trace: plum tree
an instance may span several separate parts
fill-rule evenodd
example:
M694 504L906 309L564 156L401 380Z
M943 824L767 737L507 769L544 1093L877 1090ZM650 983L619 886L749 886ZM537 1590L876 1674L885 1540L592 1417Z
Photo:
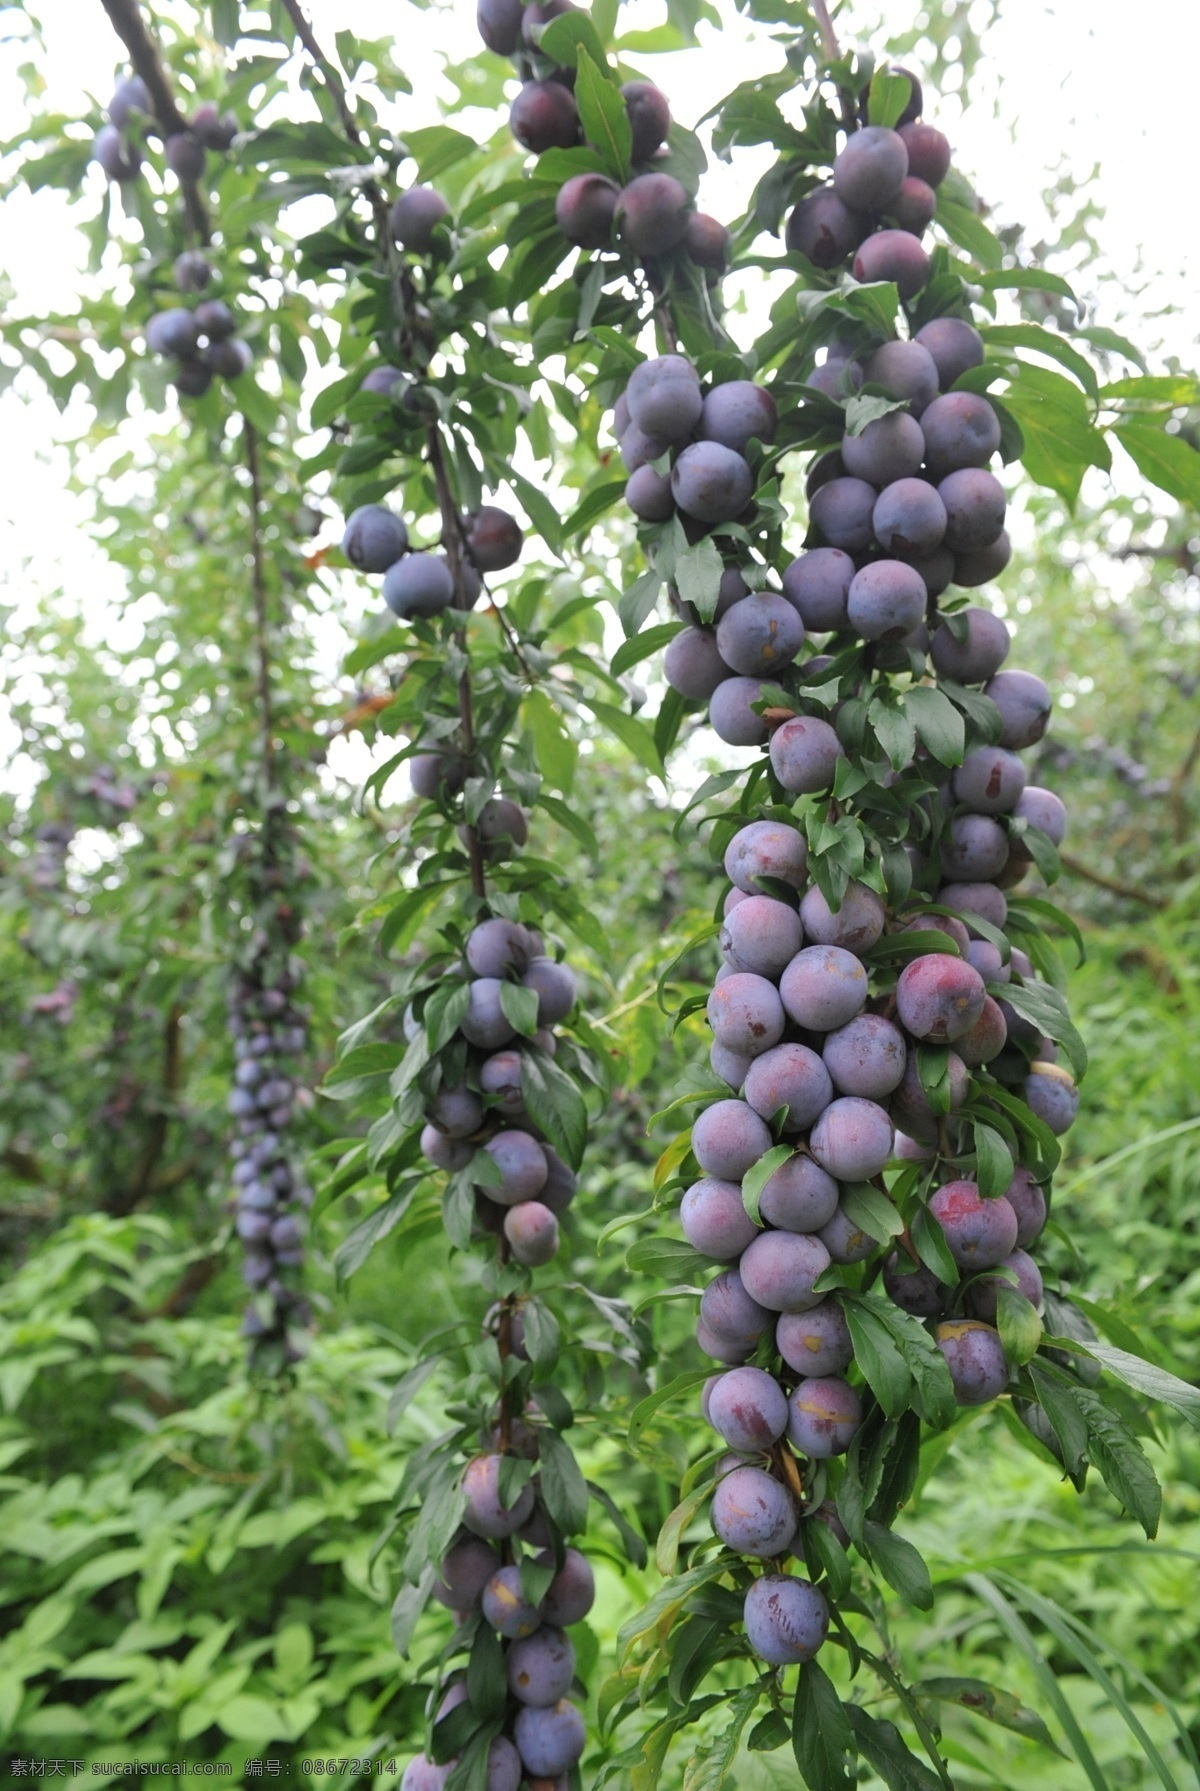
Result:
M747 1639L756 1654L770 1666L790 1666L810 1660L823 1646L829 1627L828 1607L820 1590L808 1582L791 1575L772 1574L757 1578L747 1590L743 1610Z

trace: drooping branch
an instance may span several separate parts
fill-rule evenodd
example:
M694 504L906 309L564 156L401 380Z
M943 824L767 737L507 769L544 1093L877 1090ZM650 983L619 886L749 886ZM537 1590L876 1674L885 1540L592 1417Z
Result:
M1123 899L1160 911L1169 905L1167 899L1157 896L1138 885L1127 884L1107 876L1081 861L1060 852L1059 857L1062 868L1071 874Z
M275 781L274 716L270 676L269 615L260 523L262 498L260 465L256 430L243 413L242 422L246 465L250 480L250 504L249 509L252 598L255 618L256 670L264 789L269 797ZM269 816L271 806L268 800L267 807Z
M100 0L110 20L125 47L135 71L144 83L152 105L155 120L165 138L188 130L188 123L179 108L157 44L149 32L136 0ZM203 244L211 241L211 227L206 204L199 184L184 179L181 184L190 227Z
M312 62L319 72L339 114L345 133L352 143L360 145L363 140L347 96L345 87L337 70L318 44L310 24L298 0L283 0L284 9L292 23L296 34Z

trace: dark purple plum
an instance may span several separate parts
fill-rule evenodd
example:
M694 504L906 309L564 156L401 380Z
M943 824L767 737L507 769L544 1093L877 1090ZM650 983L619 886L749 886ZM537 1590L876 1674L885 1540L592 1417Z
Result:
M135 74L118 80L106 109L110 122L120 130L126 127L135 113L141 114L148 118L152 116L153 109L146 86L141 77Z
M830 479L813 494L810 501L810 522L825 544L852 554L861 553L869 547L873 534L873 512L878 493L876 486L864 478L846 476Z
M1015 1277L1015 1291L1021 1294L1037 1311L1041 1310L1043 1302L1043 1283L1041 1274L1035 1262L1022 1248L1016 1248L997 1267L1011 1271ZM1014 1285L1006 1276L989 1275L974 1282L968 1292L967 1303L971 1316L990 1324L996 1324L999 1291L1001 1287Z
M753 1059L745 1076L744 1099L768 1122L784 1107L788 1110L783 1124L784 1132L790 1134L806 1130L832 1100L833 1090L828 1071L820 1056L807 1046L792 1042L780 1044Z
M809 1156L797 1154L781 1165L768 1179L761 1193L759 1207L761 1217L779 1230L800 1233L815 1233L831 1218L837 1207L839 1195L838 1184Z
M516 563L520 556L523 543L523 534L515 518L498 506L486 505L464 518L465 543L470 559L480 572L489 573L506 569Z
M949 141L939 130L925 122L910 122L899 126L898 131L906 147L909 174L924 181L936 190L949 171L951 154Z
M865 639L873 641L900 641L920 625L925 616L927 592L919 573L911 566L899 559L881 559L869 563L858 571L851 583L847 604L850 627Z
M514 1029L504 1014L500 1002L501 983L497 978L483 977L473 981L469 986L467 1011L461 1023L461 1030L470 1043L483 1050L493 1051L508 1043L514 1035Z
M917 475L924 457L924 440L921 424L906 411L893 411L870 422L857 434L845 433L840 449L848 474L871 484L878 491L895 481Z
M664 658L663 669L667 683L682 695L692 700L708 700L724 681L733 675L733 670L722 656L717 637L710 629L689 626L669 642Z
M441 1561L432 1589L434 1597L445 1607L455 1611L466 1612L478 1609L486 1585L502 1565L500 1556L487 1542L475 1537L466 1537L451 1546Z
M970 916L977 916L992 926L1002 929L1007 919L1007 901L1002 891L990 882L947 882L937 892L937 901L939 905L951 908L957 913L966 917L968 932L975 936L970 926Z
M859 362L829 350L826 359L809 374L806 383L814 389L841 402L860 390L864 382L863 368ZM810 499L817 489L834 477L843 475L845 471L840 454L834 449L815 462L806 479L806 494Z
M714 692L709 704L709 722L718 737L731 746L758 746L766 743L769 732L767 724L751 705L760 700L763 681L755 678L733 676L725 679Z
M572 1203L577 1187L576 1173L568 1167L549 1144L543 1144L542 1149L547 1162L547 1180L539 1196L540 1202L557 1215L566 1211Z
M893 481L882 490L873 510L873 528L876 539L886 553L910 563L934 552L941 544L946 528L945 508L936 490L923 479L910 477Z
M1005 1016L999 1005L991 996L986 996L981 1017L970 1030L956 1041L956 1052L968 1069L974 1069L991 1061L1005 1048L1008 1038L1008 1029Z
M751 973L775 981L802 946L803 936L799 917L795 909L773 898L764 896L747 896L725 919L719 937L719 944L725 958L735 971Z
M938 597L946 590L952 581L955 568L955 556L943 545L928 554L908 556L910 562L921 576L930 597Z
M635 470L626 483L625 500L628 507L639 520L650 522L666 521L676 512L669 476L660 473L649 464L644 464Z
M715 1074L724 1081L736 1092L741 1091L753 1059L749 1056L734 1052L714 1040L710 1047L710 1064Z
M737 1270L729 1269L718 1275L705 1289L700 1302L700 1322L711 1333L741 1355L727 1359L742 1359L751 1353L772 1322L772 1315L748 1294Z
M174 259L173 272L177 288L183 293L198 293L208 286L212 277L212 268L202 251L194 249L184 251Z
M1026 771L1022 762L1015 754L1000 747L984 746L969 753L953 775L952 788L956 799L979 815L997 815L1012 811L1016 808L1026 785Z
M539 155L552 148L571 148L579 141L581 133L579 110L573 93L556 80L528 81L521 87L510 109L510 130L519 143L529 152Z
M797 716L781 725L771 737L769 755L773 771L784 789L794 794L814 794L832 790L837 763L845 754L834 728L818 718Z
M884 212L896 196L909 170L907 149L897 132L885 127L868 125L851 135L835 159L833 167L833 185L836 195L853 212L868 216Z
M568 241L581 248L595 250L607 247L612 239L616 208L620 190L616 183L602 174L591 172L572 176L560 187L555 204L555 217L559 228Z
M899 229L919 238L933 221L937 210L937 198L935 190L925 181L911 174L905 178L896 197L888 208L888 219Z
M530 1791L560 1791L559 1774L563 1791L566 1787L566 1775L582 1756L586 1743L586 1730L583 1717L575 1706L564 1699L551 1708L522 1707L514 1721L513 1736L523 1765L529 1778Z
M539 1027L551 1027L564 1020L574 1007L577 997L577 980L569 966L542 954L531 959L521 978L522 986L536 990L539 999L537 1022Z
M190 131L172 133L166 139L164 147L164 161L181 182L198 182L204 178L207 161L207 153L202 141Z
M474 1154L474 1146L467 1142L450 1139L431 1125L425 1125L420 1136L420 1148L424 1156L437 1168L452 1173L457 1173L469 1164Z
M884 1267L883 1280L885 1290L894 1303L913 1316L923 1318L940 1316L945 1309L949 1291L929 1269L898 1252L893 1252Z
M805 933L812 945L838 947L858 955L872 947L883 934L886 912L882 899L864 884L852 882L847 886L836 914L831 910L823 893L814 885L802 898L800 913Z
M632 159L636 162L648 161L666 141L671 128L671 115L668 100L660 89L648 81L636 80L625 83L621 89L632 130Z
M154 314L146 326L147 345L153 353L185 359L195 353L199 339L199 331L193 313L183 308L174 308Z
M970 940L967 946L965 954L970 962L979 972L986 983L1007 982L1011 979L1011 963L1005 963L998 948L987 940Z
M802 1376L820 1378L843 1375L853 1361L854 1353L850 1331L842 1306L834 1299L827 1296L805 1312L781 1314L776 1327L776 1344L783 1359Z
M875 1102L858 1097L840 1097L831 1103L813 1126L810 1138L810 1149L818 1164L838 1181L865 1181L880 1173L892 1154L893 1128L887 1111Z
M950 1252L959 1268L969 1271L993 1267L1016 1247L1017 1222L1015 1213L1003 1195L988 1200L982 1197L975 1183L963 1179L944 1184L929 1197L928 1209L942 1227Z
M485 802L474 825L476 835L488 862L499 862L514 855L515 851L526 843L528 836L528 826L525 814L519 804L507 797L492 797ZM467 841L466 828L459 828L459 835L465 845Z
M717 625L716 639L722 660L738 675L750 677L777 676L782 669L793 662L804 641L803 625L795 609L784 597L768 592L752 594L729 610Z
M480 1068L479 1076L481 1089L485 1094L497 1097L496 1111L509 1116L520 1116L523 1112L521 1072L522 1056L520 1050L510 1049L497 1052L486 1058Z
M669 450L670 443L663 439L647 435L640 427L631 422L620 437L620 454L622 463L631 475L653 461L659 461Z
M791 211L786 225L785 245L788 252L801 254L816 267L830 269L839 266L856 249L864 234L865 223L838 195L831 185L816 189L800 200Z
M564 1552L562 1564L543 1596L542 1609L545 1621L564 1630L583 1620L592 1608L595 1596L594 1574L585 1556L577 1548L569 1547ZM539 1565L552 1565L553 1555L539 1556Z
M92 144L91 159L97 163L111 182L124 183L134 180L140 171L142 159L138 146L124 137L115 124L106 124L96 132Z
M929 256L916 237L903 229L883 229L866 238L856 253L853 266L854 277L862 283L891 282L897 286L901 300L907 302L923 289L929 279Z
M821 1229L818 1235L834 1263L845 1265L864 1260L878 1249L877 1241L859 1226L840 1206Z
M704 399L697 435L700 440L716 441L744 456L751 440L756 439L767 447L774 441L777 425L775 401L766 389L747 380L738 380L715 386Z
M731 882L739 889L750 895L761 893L757 879L765 876L781 881L798 891L805 885L807 870L807 844L803 835L795 828L776 821L755 821L747 824L734 835L724 854L724 869Z
M432 247L437 227L449 216L449 206L441 194L429 186L415 185L399 196L391 208L389 222L394 241L403 248L414 254L425 254Z
M467 938L465 952L470 969L479 977L500 977L510 969L521 973L528 967L533 947L528 930L520 923L501 918L489 918L477 924Z
M861 1011L866 1002L868 987L866 971L858 958L845 947L817 944L803 949L785 970L780 982L780 995L787 1015L805 1030L818 1033L830 1031L845 1024Z
M498 1205L509 1207L538 1198L546 1183L548 1168L543 1148L531 1135L519 1129L513 1128L499 1131L485 1144L484 1149L493 1158L503 1178L500 1185L489 1185L486 1190L488 1198Z
M837 1377L811 1377L800 1381L789 1399L788 1439L800 1453L812 1459L825 1459L848 1451L862 1420L862 1409L859 1395L843 1380Z
M735 1469L719 1481L714 1494L711 1515L712 1527L720 1541L736 1553L762 1559L772 1558L784 1554L794 1538L797 1524L797 1506L789 1489L762 1469L747 1464Z
M912 960L901 972L897 982L896 1001L901 1024L917 1039L937 1044L951 1042L966 1033L981 1016L986 995L983 979L969 963L944 953L934 953Z
M1002 529L993 542L982 548L958 552L954 557L953 583L965 588L976 588L998 577L1006 568L1012 558L1012 545L1007 530Z
M519 1565L499 1566L483 1591L481 1606L484 1618L506 1640L515 1640L531 1635L542 1626L543 1616L540 1605L529 1602L522 1593Z
M976 1320L960 1319L939 1324L935 1333L935 1342L947 1363L957 1402L964 1406L982 1405L1000 1396L1007 1388L1009 1373L999 1335L991 1326Z
M559 1245L559 1229L556 1215L540 1201L522 1201L509 1209L504 1218L503 1231L514 1260L525 1267L542 1267L556 1255Z
M764 1121L745 1101L727 1099L716 1102L699 1114L692 1128L692 1151L703 1173L723 1180L739 1182L746 1173L771 1147L771 1135Z
M728 228L717 219L707 214L692 211L688 216L683 241L684 252L695 265L712 273L723 274L728 268L732 239Z
M442 613L451 606L454 595L454 581L448 563L440 556L429 553L411 553L392 564L385 575L382 595L387 605L399 619L427 618Z
M869 358L864 368L866 382L881 386L890 398L908 400L915 416L919 417L938 394L938 369L928 349L919 341L896 340L883 343Z
M934 633L930 650L934 666L941 676L966 684L985 683L999 671L1010 650L1011 635L1004 621L987 610L972 607L958 613L955 622L964 625L965 638L961 640L948 622L942 622Z
M229 306L222 301L213 299L204 301L196 307L193 316L198 330L209 342L222 341L234 335L237 325L235 316ZM399 370L389 369L396 379L404 379ZM367 389L366 380L360 389Z
M648 435L673 443L686 440L700 420L703 401L696 369L683 355L669 354L644 360L632 371L625 394L631 421Z
M747 1454L768 1449L784 1435L788 1417L787 1397L772 1375L757 1367L740 1366L718 1377L708 1399L707 1419L731 1448Z
M1017 1165L1013 1178L1005 1192L1005 1197L1014 1210L1018 1221L1017 1246L1025 1250L1035 1242L1045 1223L1047 1215L1047 1203L1045 1193L1028 1168Z
M760 1232L743 1253L738 1270L747 1293L761 1306L772 1312L801 1312L817 1304L821 1296L813 1292L813 1284L830 1265L829 1250L816 1236L780 1230Z
M477 1536L493 1540L512 1536L528 1519L534 1507L534 1489L527 1483L509 1504L503 1503L500 1493L500 1471L506 1458L498 1453L477 1455L468 1463L463 1476L463 1487L467 1500L463 1524Z
M1061 800L1054 792L1041 786L1031 785L1024 789L1013 809L1015 817L1042 831L1056 847L1061 844L1066 832L1067 812ZM1019 839L1015 838L1010 842L1010 854L1016 858L1026 858L1030 855Z
M1000 447L1001 435L998 414L985 397L968 391L957 391L934 398L920 420L926 446L925 461L928 474L937 481L960 469L985 467Z
M509 1690L520 1703L528 1708L547 1709L556 1705L569 1689L574 1678L575 1664L574 1648L569 1638L555 1626L544 1624L533 1633L516 1642L508 1649L506 1662Z
M686 231L690 200L683 185L672 176L664 173L646 173L634 177L621 191L616 209L616 224L621 239L637 256L655 256L665 254L680 244Z
M488 49L499 55L507 57L513 55L521 43L524 8L523 0L477 0L477 24L480 35Z
M707 1018L717 1042L740 1055L753 1058L778 1044L785 1028L785 1015L780 995L773 982L753 973L733 972L715 985L708 999Z
M984 548L995 542L1004 527L1006 502L1003 486L993 474L981 468L965 467L944 476L937 487L947 513L946 544L956 553Z
M433 1097L426 1117L450 1138L465 1138L478 1131L483 1122L483 1105L479 1096L464 1084L456 1087L443 1088Z
M684 448L675 462L671 476L673 494L678 507L696 520L712 525L733 521L747 508L753 496L754 480L750 467L741 454L716 441L701 441Z
M949 390L964 371L983 364L985 353L983 340L979 333L969 322L952 316L932 319L918 331L915 340L929 352L936 366L940 390L944 392Z
M1008 750L1018 751L1033 745L1042 739L1047 729L1052 705L1049 691L1043 680L1034 674L1018 670L999 671L986 685L985 694L990 697L1000 711L1002 726L1000 744Z
M1061 1136L1071 1127L1077 1116L1079 1104L1079 1093L1073 1079L1067 1071L1056 1064L1044 1061L1036 1063L1023 1085L1024 1099L1037 1117L1043 1121L1055 1135Z
M941 862L943 874L957 881L986 881L999 876L1008 861L1008 839L1004 827L990 815L964 814L954 817L941 845Z
M803 553L789 564L782 575L783 594L795 607L806 630L813 633L843 629L847 626L846 602L851 581L856 571L855 563L848 554L837 548L817 548Z
M907 1059L907 1052L903 1036L895 1026L882 1015L863 1013L827 1035L823 1046L823 1059L833 1084L840 1094L855 1095L874 1100L884 1100L901 1083Z
M400 1791L443 1791L450 1771L449 1765L435 1764L423 1753L410 1760L400 1781Z
M382 505L366 505L353 511L347 521L342 540L342 551L349 562L363 572L384 573L406 553L408 548L408 532L404 521Z
M708 1177L692 1185L684 1194L680 1208L680 1222L685 1238L700 1253L717 1262L735 1262L758 1233L758 1229L744 1208L739 1183Z
M792 1575L765 1575L753 1581L746 1593L743 1610L747 1639L756 1655L770 1666L789 1666L808 1661L818 1653L826 1638L829 1624L828 1606L821 1592L807 1581Z

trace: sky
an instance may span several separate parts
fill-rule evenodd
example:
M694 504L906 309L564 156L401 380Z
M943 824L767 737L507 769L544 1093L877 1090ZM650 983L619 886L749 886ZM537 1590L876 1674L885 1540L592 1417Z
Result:
M1200 7L1191 0L1139 0L1135 8L1077 0L999 0L999 18L986 30L984 59L972 82L971 105L965 112L950 82L928 111L952 139L956 164L995 206L995 223L1021 221L1036 242L1046 215L1044 197L1067 164L1079 179L1095 170L1095 193L1103 209L1094 226L1103 268L1120 283L1103 285L1094 321L1129 330L1139 342L1194 368L1200 331L1200 251L1187 184L1194 161L1194 118L1167 70L1194 68L1200 60ZM75 593L90 610L97 639L120 639L120 577L97 554L87 532L88 500L66 491L67 442L87 421L81 414L61 417L31 380L21 375L0 398L0 602L27 614L43 592ZM474 0L418 9L400 0L306 0L318 39L329 46L343 27L365 38L396 36L395 58L412 80L414 95L396 102L399 127L433 122L454 93L441 70L475 41ZM60 196L15 189L0 203L0 264L14 311L67 310L80 283L84 248ZM701 25L695 50L642 59L643 69L668 91L676 117L692 125L737 82L778 65L781 53L722 0L723 28ZM106 96L122 58L105 14L92 0L40 0L47 53L41 68L47 91L65 112L85 113ZM702 207L720 216L739 213L762 161L756 152L740 152L732 165L712 163L701 192ZM0 118L19 119L23 103L15 68L28 57L19 9L0 7ZM841 9L846 38L884 43L888 28L908 27L912 9L855 0ZM662 0L625 0L619 30L645 29L666 17ZM1092 290L1096 269L1080 268L1076 277L1082 291ZM0 713L0 760L14 744ZM992 14L987 0L975 0L980 25ZM347 761L343 771L355 778L364 765Z

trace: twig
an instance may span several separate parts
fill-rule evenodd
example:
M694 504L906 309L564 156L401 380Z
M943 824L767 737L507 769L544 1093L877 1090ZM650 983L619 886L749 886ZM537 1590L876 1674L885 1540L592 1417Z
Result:
M189 130L188 123L178 106L157 45L146 25L136 0L100 0L116 32L125 46L134 69L145 85L154 110L154 117L165 138ZM190 226L204 245L211 241L211 229L206 205L198 183L182 180L181 184Z
M254 606L257 659L257 671L264 786L268 799L264 808L269 821L273 810L269 800L275 781L274 722L270 675L269 614L260 524L262 498L260 466L256 430L243 412L242 419L245 459L250 481L250 502L249 511L252 597Z
M174 1102L182 1082L181 1024L183 1010L177 1002L168 1012L163 1035L162 1100L149 1121L146 1140L132 1178L123 1190L113 1190L103 1202L103 1211L114 1217L125 1217L155 1190L157 1171L166 1147Z
M842 53L826 0L812 0L812 9L817 22L826 59L830 63L835 63L841 59ZM838 90L843 126L849 136L857 127L855 97L839 84Z
M319 69L326 87L334 102L346 134L354 144L359 145L363 140L348 100L344 84L328 57L322 52L315 38L311 25L297 0L283 0L284 9L291 20L297 35L313 63Z
M1184 797L1185 787L1200 760L1200 730L1197 730L1181 764L1171 780L1170 796L1176 844L1182 847L1187 843L1190 831L1188 810Z
M1130 885L1109 877L1081 861L1060 852L1059 856L1062 867L1071 874L1124 899L1161 911L1169 906L1168 900L1157 896L1137 885Z

